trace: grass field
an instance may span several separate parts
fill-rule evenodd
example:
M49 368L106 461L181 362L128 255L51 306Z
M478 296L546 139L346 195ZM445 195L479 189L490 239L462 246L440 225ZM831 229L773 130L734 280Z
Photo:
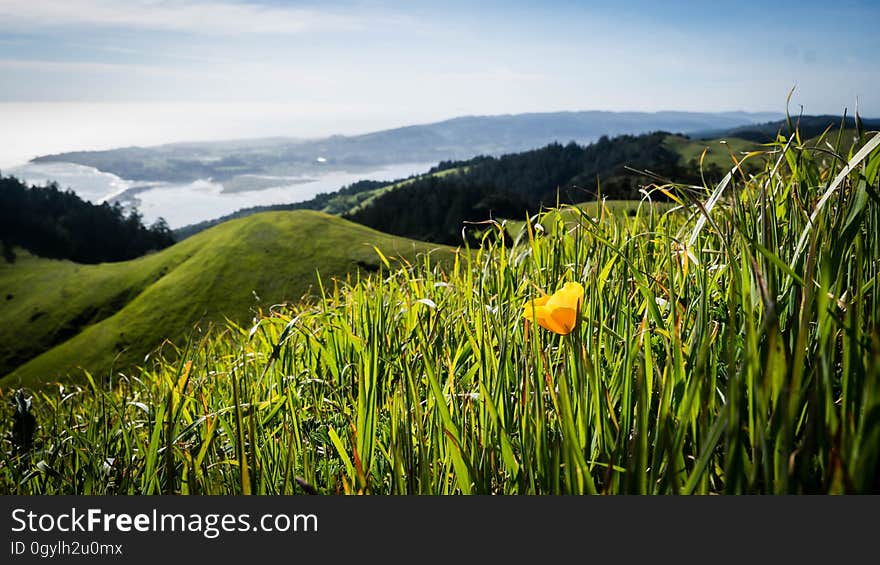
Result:
M686 164L692 162L699 163L702 155L705 150L704 166L712 163L725 170L729 169L732 163L731 153L739 159L743 154L760 148L760 144L750 141L736 138L705 140L691 139L675 135L666 137L664 144L671 150L681 155L681 163Z
M198 321L205 330L209 322L225 323L226 317L238 323L249 323L258 312L275 304L300 300L306 294L318 292L318 272L329 285L331 278L378 270L380 261L373 245L391 256L415 257L433 249L450 256L445 248L387 235L340 219L311 211L264 213L224 223L158 253L127 262L83 266L66 261L41 259L24 254L14 263L0 263L0 294L4 300L0 320L0 375L11 373L0 381L5 386L56 380L68 375L83 382L81 367L97 374L109 374L112 367L128 369L165 340L182 342Z
M379 276L334 289L243 326L231 324L186 343L167 361L157 354L139 371L78 386L49 386L19 393L3 390L7 427L0 470L0 489L10 493L246 494L317 493L415 494L654 493L672 494L880 492L880 238L880 136L867 137L839 158L807 148L797 139L770 145L747 159L762 164L753 176L734 169L717 187L665 187L682 208L671 212L644 205L634 216L608 208L589 213L552 211L526 225L516 246L461 250L445 269L426 257L409 262L383 261ZM585 288L574 331L563 336L523 320L525 303L576 281Z
M546 222L537 221L532 224L531 228L540 232L559 229L570 229L582 224L584 215L597 220L601 218L643 217L648 214L665 212L680 206L673 202L660 201L654 202L646 199L641 201L634 200L604 201L598 201L584 202L558 209L555 214L545 215L541 220L551 220ZM503 219L502 223L509 236L515 239L527 234L529 228L527 220Z
M665 145L671 150L681 155L681 162L686 164L693 162L699 164L702 157L704 166L715 165L724 170L729 169L732 163L731 155L739 159L750 152L762 149L762 144L751 141L734 137L705 140L685 138L681 136L671 135L664 140ZM847 154L853 145L858 143L859 135L855 129L850 128L839 130L831 130L827 134L801 140L801 144L804 149L812 149L814 156L817 146L822 151L833 151L842 156Z

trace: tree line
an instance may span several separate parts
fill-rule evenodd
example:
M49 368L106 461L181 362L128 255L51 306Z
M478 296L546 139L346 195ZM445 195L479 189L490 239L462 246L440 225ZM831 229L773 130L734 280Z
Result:
M0 240L5 260L10 262L15 260L14 247L21 247L36 255L49 258L67 259L81 263L95 263L128 260L172 245L175 240L164 219L160 219L148 227L144 225L142 215L136 209L127 213L119 203L93 204L80 198L70 190L62 190L55 182L42 186L28 186L17 178L0 176Z
M439 165L436 171L454 169L444 175L421 178L378 197L368 206L343 216L348 219L388 233L424 240L455 245L462 243L462 229L467 223L503 218L522 219L544 207L594 200L600 195L613 200L641 199L641 188L662 178L684 183L702 183L698 168L681 163L681 156L663 144L667 131L638 136L626 135L611 138L604 136L588 146L555 143L536 150L496 157L481 156L469 161L446 162ZM707 176L718 176L720 172L709 170Z

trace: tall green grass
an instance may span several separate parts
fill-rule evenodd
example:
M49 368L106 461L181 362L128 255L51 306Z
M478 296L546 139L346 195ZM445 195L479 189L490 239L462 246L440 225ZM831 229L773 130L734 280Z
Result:
M634 217L608 209L549 211L527 223L513 248L492 245L460 250L452 266L443 270L426 258L413 264L379 254L384 267L378 276L321 289L321 299L267 313L254 327L229 326L197 332L170 357L157 353L143 369L78 386L60 385L32 391L30 408L19 398L3 415L9 435L3 446L0 483L6 493L281 494L306 492L391 494L698 493L841 493L880 492L880 305L876 300L880 268L880 137L862 133L861 141L842 155L833 134L809 149L795 134L735 159L730 173L717 187L652 186ZM564 337L527 324L521 316L526 301L559 288L566 281L581 281L586 292L576 331ZM663 193L679 205L666 212L649 203ZM741 161L763 162L762 172L746 177ZM38 424L30 447L25 439L29 412Z

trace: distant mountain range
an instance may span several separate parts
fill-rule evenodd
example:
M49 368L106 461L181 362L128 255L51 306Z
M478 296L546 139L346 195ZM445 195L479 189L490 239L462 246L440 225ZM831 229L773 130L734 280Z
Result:
M93 167L129 180L146 181L188 182L201 178L210 178L217 182L232 182L239 185L253 179L252 175L306 175L329 169L355 170L394 163L436 162L453 159L468 159L476 155L499 155L537 148L554 142L587 144L604 135L638 134L661 130L676 133L706 132L756 124L780 119L783 115L776 113L725 112L721 113L668 112L645 113L640 112L581 111L461 117L435 123L409 126L353 136L337 135L325 138L308 140L287 138L195 143L180 143L151 147L131 147L100 151L71 152L37 157L33 162L69 162Z

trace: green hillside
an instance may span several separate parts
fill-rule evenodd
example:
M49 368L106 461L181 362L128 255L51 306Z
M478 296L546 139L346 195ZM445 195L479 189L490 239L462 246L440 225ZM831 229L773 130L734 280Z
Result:
M548 207L594 200L599 196L608 200L626 201L641 200L644 186L667 181L702 186L719 182L734 163L730 152L736 155L759 148L759 144L733 138L723 141L699 141L664 132L636 136L624 135L611 138L604 136L590 145L556 143L535 150L498 157L477 157L470 161L456 163L457 168L444 176L435 175L416 178L383 191L374 189L375 195L359 207L343 215L347 219L396 235L454 245L462 240L462 225L494 218L520 219ZM709 153L702 170L698 166L700 154L708 147Z
M277 308L261 317L252 333L227 325L165 359L164 350L112 382L44 387L38 391L0 389L0 481L0 491L15 494L407 494L811 494L880 493L880 205L880 137L874 136L845 156L848 166L842 170L810 146L780 142L765 147L758 173L736 176L706 192L675 184L662 187L695 207L613 205L600 210L565 207L541 214L511 247L496 239L457 257L451 269L419 262L390 269L312 301ZM143 293L189 271L190 285L174 284L177 294L197 293L231 271L202 265L203 260L223 260L203 248ZM279 279L284 263L303 256L295 250L266 264L247 265L246 290L256 278ZM229 233L213 230L218 248L275 226L245 221ZM347 225L323 216L309 216L332 226ZM215 293L238 292L232 285ZM158 314L152 324L168 325Z
M692 162L699 163L702 153L706 149L706 156L703 162L704 166L714 165L725 171L730 169L733 165L731 154L741 160L743 153L759 149L759 143L734 137L705 140L693 139L681 136L668 136L662 141L665 146L680 156L681 162L687 164Z
M317 292L317 271L326 281L349 273L378 271L381 260L372 246L378 247L387 256L413 257L440 247L387 235L319 212L301 211L264 213L224 223L162 251L132 261L87 266L22 254L17 262L0 264L0 292L4 306L0 314L0 374L9 374L0 381L4 384L33 383L81 373L78 367L100 372L143 362L144 356L166 339L180 344L196 322L249 321L259 309Z
M790 117L790 125L788 119L782 119L764 123L739 126L723 130L711 130L693 133L691 137L706 139L735 137L760 143L773 142L779 134L788 137L796 128L802 139L809 139L820 135L827 130L836 132L842 129L856 129L857 124L854 117L846 117L834 115L804 115ZM873 131L880 129L880 120L868 118L859 118L863 129Z

